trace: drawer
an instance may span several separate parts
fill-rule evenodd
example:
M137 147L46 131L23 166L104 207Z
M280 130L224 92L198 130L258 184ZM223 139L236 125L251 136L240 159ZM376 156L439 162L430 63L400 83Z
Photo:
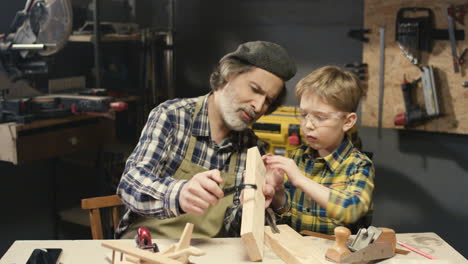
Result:
M70 120L66 122L57 122L50 125L39 126L37 125L21 125L14 123L10 123L0 124L0 160L6 161L18 164L30 161L52 158L80 150L96 148L104 144L115 142L115 126L113 120L98 118L84 118L86 119Z

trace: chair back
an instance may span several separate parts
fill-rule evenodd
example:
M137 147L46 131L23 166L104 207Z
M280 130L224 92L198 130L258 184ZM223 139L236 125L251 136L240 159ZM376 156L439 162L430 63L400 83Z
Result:
M93 239L104 239L103 234L103 229L100 210L102 208L111 208L112 212L112 221L114 233L119 225L120 218L118 207L124 204L117 195L109 195L111 196L106 196L83 199L82 198L81 203L82 210L83 209L89 210L90 222L91 231Z

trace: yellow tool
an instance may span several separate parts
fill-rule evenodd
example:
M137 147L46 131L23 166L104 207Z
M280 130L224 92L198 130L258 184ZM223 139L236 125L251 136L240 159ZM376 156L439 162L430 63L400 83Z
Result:
M280 107L270 115L265 115L258 119L256 123L253 124L252 128L257 136L268 144L266 152L287 157L291 157L291 152L305 142L306 142L302 135L300 119L298 117L298 109L291 106L284 106ZM347 135L355 147L361 150L361 142L358 133L358 128L355 124L347 133Z
M263 116L254 124L252 128L257 136L264 141L268 143L268 147L266 152L289 157L293 150L302 144L300 122L296 115L295 107L282 106L272 113L273 114Z

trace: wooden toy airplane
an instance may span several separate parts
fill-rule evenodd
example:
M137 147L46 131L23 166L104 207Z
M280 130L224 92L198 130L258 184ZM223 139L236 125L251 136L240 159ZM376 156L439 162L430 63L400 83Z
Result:
M194 225L190 223L187 223L178 243L173 244L167 249L161 252L153 253L142 249L123 245L118 241L106 241L102 242L102 246L112 249L112 264L136 263L143 264L157 264L161 263L168 264L184 264L189 263L189 258L191 255L198 256L204 255L205 252L197 248L190 246L191 235L192 235ZM115 255L116 251L120 253L120 259L116 259ZM124 254L126 255L124 260Z
M340 263L368 262L374 260L389 258L395 256L396 242L396 236L394 230L387 228L380 228L368 227L377 231L373 234L367 234L365 229L362 236L358 234L355 239L351 244L351 248L354 252L351 251L346 244L351 233L349 229L345 227L335 227L335 233L336 239L333 247L329 248L326 253L326 258L332 261ZM362 244L359 247L358 244Z

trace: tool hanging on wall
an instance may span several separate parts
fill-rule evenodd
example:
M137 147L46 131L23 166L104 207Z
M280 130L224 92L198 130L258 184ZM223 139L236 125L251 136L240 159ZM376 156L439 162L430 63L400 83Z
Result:
M416 65L421 65L421 60L420 51L432 52L433 40L449 40L449 30L441 29L434 29L433 25L434 17L432 10L430 8L412 7L398 9L398 10L395 28L395 40L397 41L400 48L404 54L410 61L412 63ZM464 30L454 30L453 33L454 39L459 40L464 40L465 38Z
M385 62L385 27L381 26L379 29L380 52L379 57L379 88L378 109L378 137L381 138L382 136L383 108L384 94L384 90Z
M459 6L455 7L456 6L450 5L446 10L447 19L450 43L451 43L451 49L453 62L454 72L457 73L459 72L459 68L463 65L464 61L464 57L467 51L466 48L459 57L457 51L457 46L455 34L455 21L457 21L463 25L463 20L465 9L468 5Z
M370 29L352 29L348 31L347 36L354 39L361 41L366 43L369 42L369 38L366 36L365 35L370 33L371 32Z
M436 88L434 78L434 69L430 66L425 66L421 68L421 77L411 82L406 81L406 75L400 88L402 88L406 112L395 115L394 125L402 125L406 127L410 127L421 124L440 115ZM420 81L422 82L425 104L425 109L420 108L413 100L413 95L417 86Z
M366 63L352 62L354 63L349 63L344 65L345 68L350 71L357 75L360 80L364 80L363 81L367 79L368 68L368 64Z

